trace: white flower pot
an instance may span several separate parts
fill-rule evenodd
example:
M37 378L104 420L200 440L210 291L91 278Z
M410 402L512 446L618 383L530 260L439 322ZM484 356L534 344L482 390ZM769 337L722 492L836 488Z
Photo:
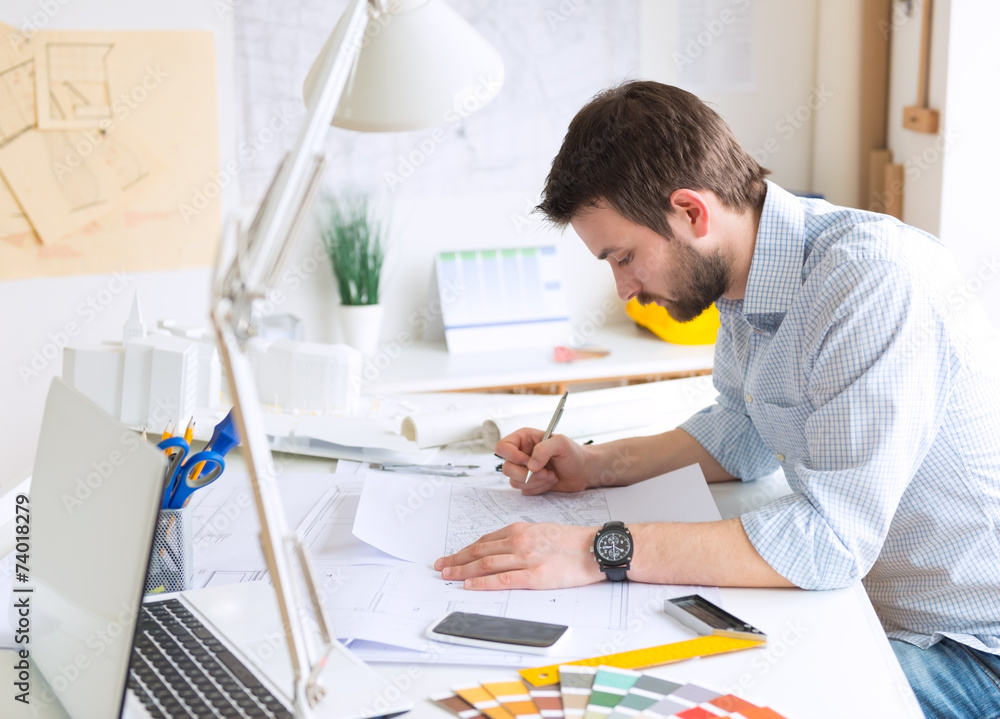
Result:
M339 315L344 341L348 345L360 351L363 355L372 356L377 350L384 309L381 304L373 305L341 305Z

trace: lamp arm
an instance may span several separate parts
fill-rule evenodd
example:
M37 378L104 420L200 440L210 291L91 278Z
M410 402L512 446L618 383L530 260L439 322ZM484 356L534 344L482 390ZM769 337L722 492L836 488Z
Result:
M238 266L235 262L225 276L223 292L232 299L248 294L250 300L257 299L274 286L283 265L283 261L294 240L293 228L308 206L317 156L322 156L325 138L363 43L371 0L353 0L347 11L349 20L341 25L339 33L324 48L316 83L303 125L292 148L282 163L267 194L259 207L240 250L242 257Z
M247 340L255 334L253 303L263 298L274 285L317 186L321 172L323 142L361 48L368 20L369 0L352 0L342 32L325 48L316 87L296 143L280 167L246 234L230 224L220 243L214 281L211 314L234 405L236 419L260 525L260 542L276 596L291 663L295 716L301 719L310 717L323 692L310 661L305 616L298 608L291 551L297 540L288 530L252 369L245 351ZM325 629L324 610L314 590L309 591L321 627ZM318 663L324 663L331 638L324 630L325 647ZM312 572L304 552L300 557L307 575Z

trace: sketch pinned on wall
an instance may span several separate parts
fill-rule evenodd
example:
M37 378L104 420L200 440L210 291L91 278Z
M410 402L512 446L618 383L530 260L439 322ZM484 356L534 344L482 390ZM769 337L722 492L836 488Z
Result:
M210 31L39 31L30 42L0 48L0 279L206 266L213 260L221 226L221 212L214 40ZM0 22L0 34L17 32Z
M35 93L34 88L34 59L28 59L0 72L0 147L36 125Z
M404 133L359 133L335 129L328 134L326 149L330 164L325 181L333 191L358 188L395 195L438 193L457 194L539 188L570 120L581 105L602 89L638 74L638 0L603 3L568 2L557 0L445 0L496 48L505 62L504 87L484 112L470 114L459 108L443 117L441 127ZM347 4L346 0L303 0L292 13L268 0L243 0L233 6L236 53L238 152L243 202L258 202L284 153L290 148L305 114L301 89L312 62Z
M83 129L100 127L102 122L112 119L112 103L108 70L107 57L114 47L113 43L86 43L52 42L45 46L46 62L40 65L41 83L44 93L39 95L39 104L43 111L39 115L39 127L43 129Z
M41 244L22 209L5 183L0 182L0 243L4 243L10 247L21 249L27 247L35 247Z

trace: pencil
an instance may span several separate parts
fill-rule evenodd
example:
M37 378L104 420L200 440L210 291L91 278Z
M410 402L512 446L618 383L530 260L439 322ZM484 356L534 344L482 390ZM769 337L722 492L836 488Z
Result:
M557 425L561 418L568 395L568 390L562 396L559 402L547 428L540 442L544 442L550 438ZM524 481L526 484L532 476L533 472L529 470Z

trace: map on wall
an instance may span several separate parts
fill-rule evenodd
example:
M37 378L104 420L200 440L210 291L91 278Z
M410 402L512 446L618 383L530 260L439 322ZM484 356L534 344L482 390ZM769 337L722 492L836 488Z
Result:
M540 187L572 117L587 100L604 88L638 75L638 1L595 2L588 0L444 0L492 43L504 60L506 77L502 91L483 111L444 125L442 133L433 129L401 133L361 133L332 128L328 136L326 185L331 191L356 190L394 195L473 193ZM310 66L347 4L346 0L303 0L292 5L263 0L242 0L234 5L236 55L239 177L244 203L258 202L283 155L291 147L305 114L301 90Z

